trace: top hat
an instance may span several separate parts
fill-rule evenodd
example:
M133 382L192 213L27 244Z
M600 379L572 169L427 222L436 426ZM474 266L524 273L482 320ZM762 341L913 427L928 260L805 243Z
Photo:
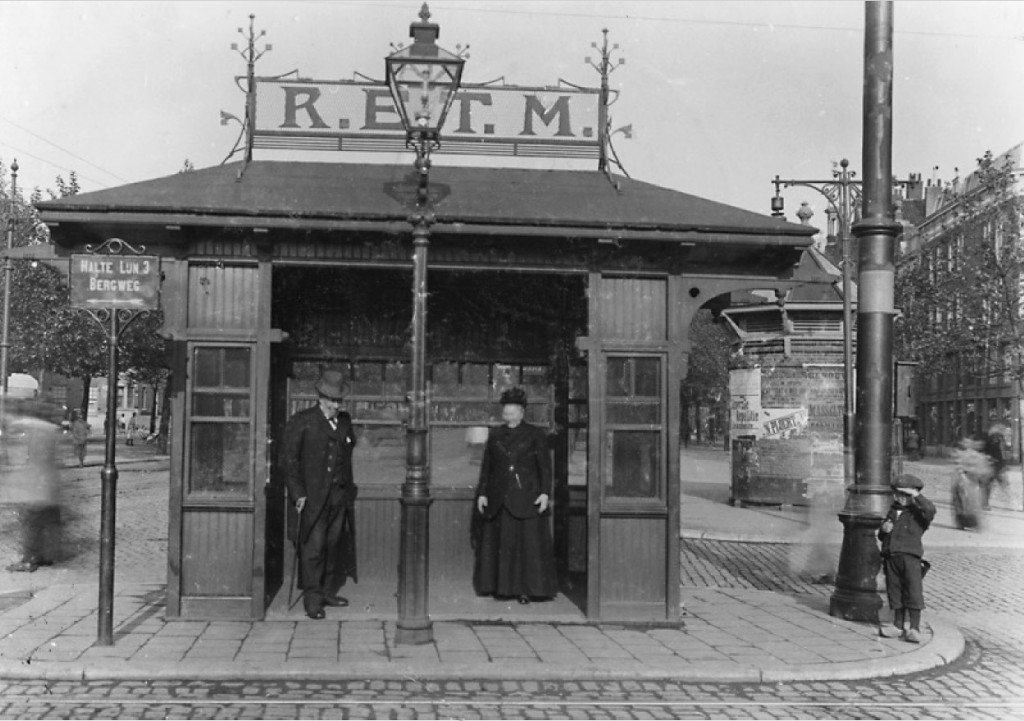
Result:
M523 407L527 407L527 396L524 390L518 387L514 387L504 391L500 397L500 404L504 406L512 404L519 405Z
M331 370L326 370L322 375L315 387L316 392L320 395L331 400L341 400L349 393L349 386L344 380L342 375L339 371Z

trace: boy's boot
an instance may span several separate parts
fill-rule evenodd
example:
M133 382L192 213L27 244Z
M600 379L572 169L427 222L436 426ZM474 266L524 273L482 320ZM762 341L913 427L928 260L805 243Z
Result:
M910 643L918 644L921 642L919 629L920 623L921 611L918 609L910 609L909 616L910 628L904 633L903 640L904 640Z

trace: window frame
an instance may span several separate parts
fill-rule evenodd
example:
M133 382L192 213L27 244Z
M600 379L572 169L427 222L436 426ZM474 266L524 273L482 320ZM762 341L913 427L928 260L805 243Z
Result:
M600 448L598 452L602 455L600 476L598 480L602 509L606 512L646 515L662 515L667 512L669 459L668 418L669 409L665 390L668 382L668 355L663 352L636 350L605 351L602 355L601 372L602 395ZM614 495L609 480L613 471L610 444L614 432L651 432L657 435L658 461L655 493L649 496L630 496ZM634 399L638 398L657 402L657 423L631 423L611 422L609 410L612 398L609 387L610 362L616 359L655 359L658 363L658 386L653 395L636 395L636 374L632 374L630 394L614 398Z
M183 495L188 505L229 505L236 506L240 503L255 506L256 454L256 344L249 342L210 342L189 342L186 362L187 368L187 380L184 404L184 424ZM248 425L247 441L249 450L245 467L247 476L245 484L237 484L245 490L204 491L195 489L193 482L193 460L195 456L193 445L193 429L196 424ZM223 381L223 359L220 368L220 385L211 386L197 384L196 359L198 352L211 349L222 350L246 349L248 357L248 386L224 386ZM240 397L248 400L247 414L243 416L231 415L197 415L194 411L196 393L206 393Z

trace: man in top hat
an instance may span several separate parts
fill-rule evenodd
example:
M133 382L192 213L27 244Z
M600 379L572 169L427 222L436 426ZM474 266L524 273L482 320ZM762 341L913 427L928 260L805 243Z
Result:
M353 510L357 489L353 478L352 453L356 440L349 414L340 410L342 401L349 389L340 372L325 371L315 387L318 397L317 405L296 413L289 421L285 429L282 460L288 491L298 513L299 521L296 539L300 586L307 615L315 620L324 618L324 606L348 606L348 600L336 594L349 576L356 580Z

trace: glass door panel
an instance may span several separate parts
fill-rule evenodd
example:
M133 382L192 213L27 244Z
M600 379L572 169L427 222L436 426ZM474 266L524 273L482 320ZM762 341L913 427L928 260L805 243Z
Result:
M663 501L665 497L665 406L662 391L664 384L664 360L661 356L619 355L606 356L602 487L604 499L643 499Z

